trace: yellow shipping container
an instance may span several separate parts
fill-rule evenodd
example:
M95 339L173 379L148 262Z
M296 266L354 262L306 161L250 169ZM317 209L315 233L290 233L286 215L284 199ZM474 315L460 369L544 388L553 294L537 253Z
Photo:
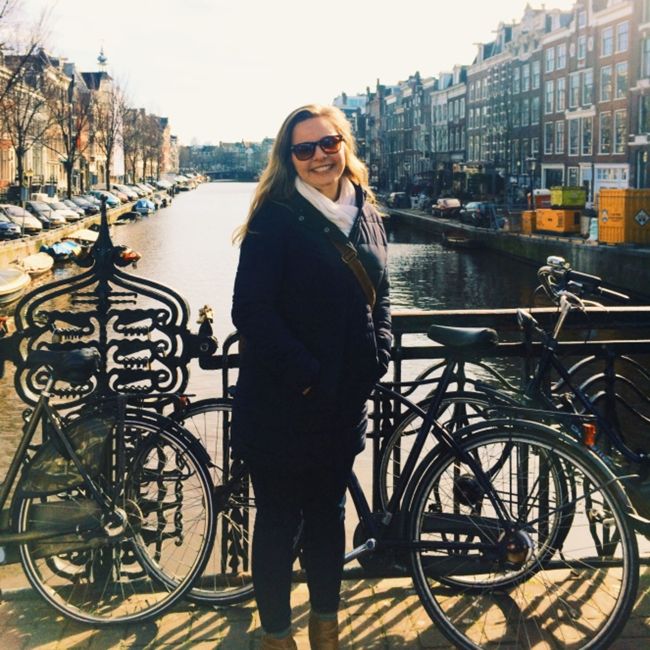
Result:
M524 234L532 234L536 229L536 210L527 210L522 212L521 231Z
M586 191L583 187L565 186L555 186L551 188L551 207L563 207L567 208L571 207L576 208L584 208L586 201Z
M576 233L580 232L580 210L552 209L540 209L536 211L536 229L539 230L564 233Z
M601 189L599 195L599 215L598 219L599 233L599 241L605 243L621 243L650 244L650 189Z

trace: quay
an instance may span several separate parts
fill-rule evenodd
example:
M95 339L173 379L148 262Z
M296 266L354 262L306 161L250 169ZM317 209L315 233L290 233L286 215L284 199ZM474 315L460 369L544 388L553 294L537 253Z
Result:
M73 623L58 614L32 591L17 566L0 568L0 632L2 650L100 650L132 648L194 650L256 650L260 647L261 628L254 601L235 606L219 608L201 607L185 601L155 620L146 623L106 628L94 628ZM340 616L342 650L399 650L451 649L451 645L435 628L421 605L409 578L360 579L347 579L343 582ZM644 566L635 608L625 628L610 650L637 650L646 646L650 637L650 568ZM307 585L298 579L293 585L292 596L294 630L299 650L308 650L307 625L309 610Z
M13 240L0 241L0 268L5 267L15 261L40 251L42 245L48 246L63 239L79 230L100 222L100 213L96 215L88 216L74 223L67 224L57 228L45 230L38 234ZM109 223L113 223L119 216L132 210L133 201L115 208L108 210Z
M626 244L611 245L588 241L581 238L535 232L531 234L481 228L461 223L457 220L437 218L415 209L390 209L390 216L400 222L407 223L413 227L441 237L444 232L455 231L462 231L479 240L482 247L540 266L549 255L558 255L566 258L574 269L601 277L610 285L638 299L647 301L650 290L650 248Z

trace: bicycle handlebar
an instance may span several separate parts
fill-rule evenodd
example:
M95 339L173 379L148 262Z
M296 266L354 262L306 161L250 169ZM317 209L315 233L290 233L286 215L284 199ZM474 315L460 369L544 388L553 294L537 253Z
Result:
M551 257L547 265L542 266L538 271L538 277L542 283L542 287L551 300L557 304L562 293L568 292L580 297L591 295L608 299L618 302L628 302L630 297L623 293L609 289L603 286L603 281L600 277L574 270L561 258Z

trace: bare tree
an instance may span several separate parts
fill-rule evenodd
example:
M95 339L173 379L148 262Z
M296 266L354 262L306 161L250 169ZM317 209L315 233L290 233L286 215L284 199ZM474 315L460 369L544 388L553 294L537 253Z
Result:
M0 53L13 52L19 54L19 63L8 69L7 73L3 75L0 81L0 102L17 85L21 83L24 72L23 68L43 44L45 40L46 25L49 15L49 10L44 11L37 20L24 23L21 19L22 0L0 0Z
M153 115L146 115L143 120L141 153L143 164L143 174L145 181L147 176L147 168L151 174L153 174L153 163L158 164L161 153L163 141L163 136L159 118Z
M73 76L67 86L61 85L48 95L48 108L51 118L52 129L56 132L57 137L48 140L48 147L62 157L66 173L67 187L67 197L72 196L72 179L75 166L89 145L89 133L92 105L90 92L84 86L80 87Z
M25 156L37 143L42 143L51 123L48 106L53 88L47 64L40 53L28 57L24 56L6 57L5 61L10 69L17 68L16 81L0 100L0 116L6 133L15 151L18 181L21 185L24 178Z
M125 172L133 182L137 182L137 164L142 148L142 125L144 113L143 109L137 109L125 107L124 114L122 118L123 140L123 146L125 161Z
M118 85L112 83L104 89L100 89L94 93L91 112L92 132L95 144L106 158L105 177L106 188L110 190L110 183L112 160L117 147L122 145L122 117L125 111L126 101L124 94Z

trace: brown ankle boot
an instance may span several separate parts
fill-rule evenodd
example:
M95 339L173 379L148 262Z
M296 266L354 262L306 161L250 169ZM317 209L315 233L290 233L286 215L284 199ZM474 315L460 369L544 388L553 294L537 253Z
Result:
M269 635L265 635L262 637L261 650L297 650L297 646L295 641L290 634L281 638L273 637Z
M312 614L309 619L309 625L308 632L311 650L339 650L339 637L338 622L336 619L332 620L322 619Z

